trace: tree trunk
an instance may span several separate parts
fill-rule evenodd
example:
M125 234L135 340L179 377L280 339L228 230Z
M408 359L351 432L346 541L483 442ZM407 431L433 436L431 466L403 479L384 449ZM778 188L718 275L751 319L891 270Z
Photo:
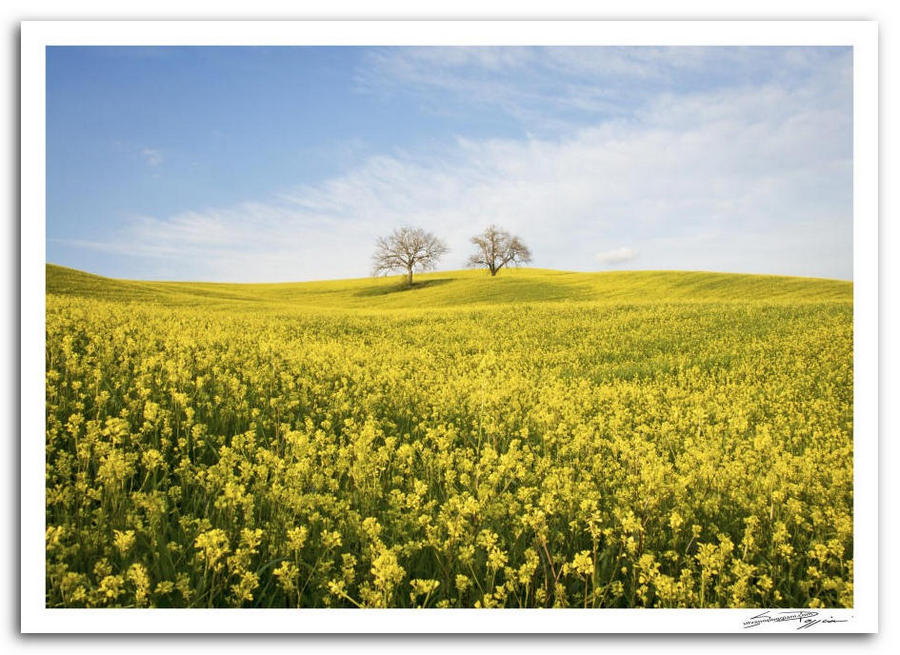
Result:
M412 267L409 267L408 270L407 278L407 282L408 286L412 286L413 280L413 272Z

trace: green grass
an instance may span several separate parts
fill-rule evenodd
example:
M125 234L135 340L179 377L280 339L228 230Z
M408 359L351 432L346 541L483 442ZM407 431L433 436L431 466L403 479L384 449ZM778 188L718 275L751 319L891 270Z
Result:
M331 309L358 309L367 310L438 308L515 303L568 302L607 302L615 304L634 304L668 302L801 302L852 301L852 282L829 279L684 271L638 271L587 273L528 268L505 270L494 279L482 270L443 271L417 275L413 288L404 286L398 277L353 279L289 283L255 284L132 281L107 278L68 268L47 264L47 293L123 301L146 301L166 305L230 305L234 303Z

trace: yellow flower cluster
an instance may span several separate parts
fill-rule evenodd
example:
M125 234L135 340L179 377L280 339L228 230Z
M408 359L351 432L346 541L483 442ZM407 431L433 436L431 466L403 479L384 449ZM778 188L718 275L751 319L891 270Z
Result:
M46 600L50 607L640 607L853 606L852 306L847 302L545 303L422 310L302 310L276 305L248 309L221 304L177 306L50 295L47 301L46 398Z

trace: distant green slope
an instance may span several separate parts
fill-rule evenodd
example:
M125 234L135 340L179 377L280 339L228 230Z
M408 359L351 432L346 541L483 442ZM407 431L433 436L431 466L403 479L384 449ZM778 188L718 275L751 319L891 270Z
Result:
M298 283L250 284L130 281L107 278L47 263L47 293L127 301L146 301L169 305L254 304L302 307L371 309L445 307L521 302L584 301L626 303L755 301L795 303L799 302L852 301L853 285L849 282L829 279L682 271L642 271L586 273L524 268L504 270L495 278L480 270L448 271L417 275L414 288L402 288L398 278L368 278Z

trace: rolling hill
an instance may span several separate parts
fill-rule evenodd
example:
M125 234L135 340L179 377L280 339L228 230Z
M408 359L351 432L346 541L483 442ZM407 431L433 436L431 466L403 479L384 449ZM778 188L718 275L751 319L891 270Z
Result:
M493 279L479 270L422 274L416 287L404 290L395 278L273 284L226 284L118 281L51 265L46 268L46 600L48 607L807 607L853 607L853 284L831 280L693 272L572 273L531 269L510 270Z
M144 301L167 305L209 305L252 304L337 309L385 309L440 308L521 302L603 302L631 304L670 302L753 302L795 303L852 300L853 286L851 282L829 279L683 271L638 271L587 273L528 268L505 270L494 279L481 270L443 271L418 275L412 288L403 287L396 278L365 278L309 282L258 284L136 281L108 278L47 263L46 293L122 301Z

